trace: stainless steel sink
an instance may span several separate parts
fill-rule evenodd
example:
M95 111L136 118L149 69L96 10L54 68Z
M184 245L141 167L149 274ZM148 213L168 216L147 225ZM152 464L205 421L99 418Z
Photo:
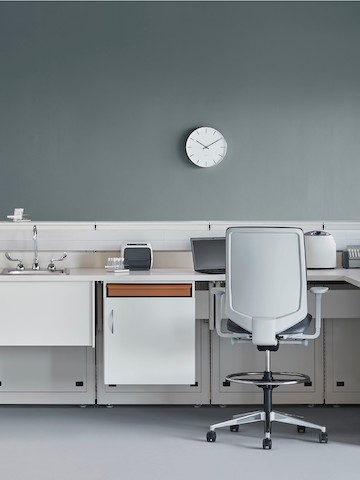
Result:
M68 275L69 273L69 269L57 269L53 271L46 269L32 270L34 269L27 269L21 270L9 268L6 268L2 270L1 274L4 275L43 275L47 276L58 275Z

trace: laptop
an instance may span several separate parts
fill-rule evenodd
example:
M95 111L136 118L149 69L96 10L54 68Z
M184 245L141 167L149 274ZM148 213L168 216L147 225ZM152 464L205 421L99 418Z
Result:
M226 256L225 237L202 237L198 238L190 238L194 268L195 271L210 274L225 274Z

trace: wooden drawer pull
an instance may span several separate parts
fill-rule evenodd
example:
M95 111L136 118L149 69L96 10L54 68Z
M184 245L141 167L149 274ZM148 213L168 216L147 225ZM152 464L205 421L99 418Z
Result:
M107 297L192 297L192 284L107 284Z

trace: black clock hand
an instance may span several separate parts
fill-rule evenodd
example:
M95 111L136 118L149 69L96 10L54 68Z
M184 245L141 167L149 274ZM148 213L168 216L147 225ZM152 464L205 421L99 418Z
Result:
M203 146L203 150L204 149L208 148L208 146L206 146L202 143L200 141L196 140L196 142Z
M218 139L206 146L203 147L205 148L209 148L209 146L210 146L217 142L221 140L223 138L220 138Z

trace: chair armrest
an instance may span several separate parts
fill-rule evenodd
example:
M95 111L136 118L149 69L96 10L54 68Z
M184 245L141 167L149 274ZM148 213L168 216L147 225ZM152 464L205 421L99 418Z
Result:
M225 287L213 287L212 289L211 287L210 293L214 294L215 295L221 295L225 294Z
M321 309L322 295L328 291L328 287L311 287L309 291L315 295L315 332L312 334L300 334L290 335L285 338L301 339L300 338L304 340L317 338L320 335L322 319L321 313Z
M312 287L311 286L310 291L316 295L318 294L321 295L327 292L328 291L328 287Z
M316 336L319 336L321 328L321 320L322 322L321 309L322 295L328 291L328 287L314 287L310 288L310 290L315 296L315 332Z
M226 333L221 330L221 323L222 321L224 308L223 308L225 293L225 287L213 287L209 292L215 296L215 328L218 335L222 337L232 338L241 336L240 334L236 335L233 333Z

